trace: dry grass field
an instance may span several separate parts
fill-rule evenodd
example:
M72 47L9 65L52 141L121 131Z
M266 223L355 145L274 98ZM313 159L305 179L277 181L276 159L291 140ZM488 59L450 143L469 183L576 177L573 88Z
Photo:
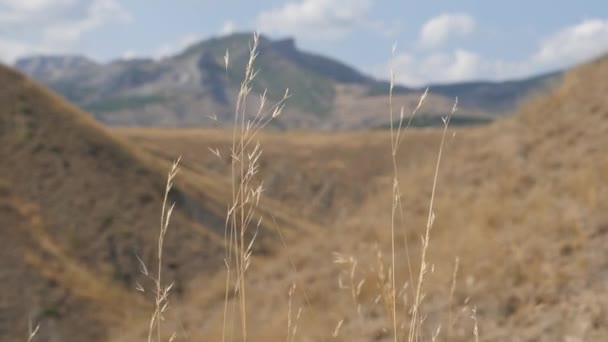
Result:
M605 257L608 244L608 154L608 58L602 58L570 71L553 93L525 102L515 115L482 127L404 130L395 158L390 155L395 131L325 133L304 131L274 132L261 130L257 136L261 150L238 142L230 129L110 129L99 125L75 107L15 71L0 67L0 209L2 236L0 240L0 340L17 340L27 336L28 320L40 326L34 341L145 341L162 310L162 329L154 339L185 341L375 341L597 341L608 339L608 264ZM142 262L156 276L159 232L167 171L180 155L180 168L166 202L176 208L163 241L162 284L142 275ZM153 290L173 283L168 301ZM226 283L226 265L233 273ZM243 221L255 227L245 232Z
M429 340L440 327L438 340L472 340L475 321L470 318L475 307L481 341L560 340L601 340L607 337L605 263L608 161L605 155L608 109L606 100L608 64L606 57L572 71L552 94L528 102L513 116L486 127L449 129L439 176L428 260L430 266L424 286L425 297L420 311L425 315L422 340ZM392 172L389 131L326 134L304 131L285 133L261 133L260 140L264 149L259 176L266 186L265 195L296 211L290 215L311 222L311 236L295 238L283 247L282 257L262 261L249 275L251 324L250 341L283 340L288 322L288 290L294 281L296 286L292 307L303 308L295 341L333 340L334 327L342 321L337 340L392 340L390 317L379 299L382 280L377 251L383 254L385 273L390 263L390 232ZM404 324L400 336L406 338L416 279L420 266L420 237L424 232L441 130L407 130L396 162L402 191L403 217L397 221L396 283L404 285L398 316ZM228 178L230 137L225 131L205 129L180 130L120 129L114 132L162 160L182 154L184 168L219 179ZM207 293L177 306L180 320L194 340L218 337L222 314ZM334 263L335 252L347 257L348 263ZM454 278L455 259L459 266Z

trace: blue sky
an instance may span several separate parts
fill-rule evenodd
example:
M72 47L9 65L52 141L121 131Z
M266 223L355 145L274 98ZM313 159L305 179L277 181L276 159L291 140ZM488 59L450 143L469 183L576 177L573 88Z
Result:
M381 0L263 0L259 1L227 0L0 0L0 59L9 63L19 56L34 54L74 53L87 55L99 61L121 58L144 57L164 58L199 40L231 32L256 30L276 38L294 36L300 48L337 58L375 76L387 78L392 45L397 42L397 48L392 64L400 84L419 85L431 82L448 82L477 79L501 79L516 78L572 65L608 51L608 2L604 0L573 1L567 0L515 0L501 1L479 0Z

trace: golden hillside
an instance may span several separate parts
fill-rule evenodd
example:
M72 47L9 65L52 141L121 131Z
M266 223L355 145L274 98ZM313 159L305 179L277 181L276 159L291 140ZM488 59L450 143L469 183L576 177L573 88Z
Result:
M105 341L114 328L149 315L151 304L147 293L142 296L135 290L137 282L150 289L152 282L141 274L140 257L154 273L162 199L170 163L152 158L123 139L115 136L77 108L18 73L2 66L0 70L0 221L1 225L0 252L0 340L12 340L26 336L28 320L40 324L38 339L65 341ZM198 175L193 179L185 169L168 198L178 206L164 245L171 253L164 258L164 275L174 284L174 297L187 296L189 283L194 277L212 274L223 267L224 249L223 235L229 185ZM272 234L262 234L261 242L264 253L272 253L274 246ZM277 210L276 205L269 202L267 212ZM277 222L285 222L278 214Z
M440 170L428 258L422 313L425 317L422 331L425 341L441 326L440 339L470 341L473 337L472 308L476 309L481 341L553 340L564 338L599 341L607 338L605 260L607 241L608 158L602 148L608 145L608 57L572 70L551 94L524 103L516 116L485 127L449 130ZM254 260L255 270L249 273L249 341L284 340L288 321L288 289L294 281L297 285L292 307L303 307L295 341L332 340L338 322L342 321L337 340L391 340L391 324L381 300L377 302L390 260L390 227L392 172L388 131L330 134L306 132L264 133L261 138L264 154L261 175L268 188L266 195L296 210L293 216L318 223L308 235L292 241L275 259ZM403 218L399 218L395 240L398 248L396 277L404 302L399 307L400 336L407 336L416 277L420 263L420 236L424 231L441 132L434 130L411 130L406 132L397 161L402 192ZM216 149L225 157L230 141L226 132L210 130L155 130L133 129L116 131L162 160L183 153L190 172L216 175L220 180L228 164L207 150ZM223 297L199 293L174 308L180 323L172 322L175 329L195 339L213 340L221 336ZM346 264L333 263L334 251L348 258ZM454 261L458 257L460 267L454 278ZM383 255L379 266L378 249ZM219 276L210 282L222 282Z

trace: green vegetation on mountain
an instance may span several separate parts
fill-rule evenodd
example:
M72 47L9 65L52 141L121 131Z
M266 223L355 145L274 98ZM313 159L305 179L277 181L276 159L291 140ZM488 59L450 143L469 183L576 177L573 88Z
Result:
M148 105L162 103L168 100L166 97L158 96L130 96L128 97L119 97L111 98L100 101L93 102L85 106L84 109L91 112L101 112L99 113L133 109L139 109Z

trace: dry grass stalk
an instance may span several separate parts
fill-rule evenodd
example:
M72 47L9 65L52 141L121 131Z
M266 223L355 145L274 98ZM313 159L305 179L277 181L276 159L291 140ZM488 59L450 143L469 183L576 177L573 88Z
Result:
M179 170L179 166L180 157L173 164L171 169L168 174L167 181L165 189L160 221L160 229L157 248L157 272L156 277L152 278L155 284L155 310L150 320L148 336L147 342L151 342L154 329L156 326L157 337L157 341L161 342L161 322L163 319L163 313L167 310L169 302L168 297L174 283L164 287L162 280L162 267L163 247L164 241L169 225L170 220L174 207L174 203L167 207L169 193L173 185L173 181ZM138 258L142 266L142 274L149 276L148 270L143 262ZM137 283L138 290L143 291L143 287ZM175 339L175 334L173 334L171 339Z
M479 342L479 331L478 327L477 312L476 307L475 305L472 309L472 313L471 318L472 318L474 322L473 333L475 337L475 342Z
M453 327L454 323L452 315L453 309L453 302L454 294L456 286L456 281L459 268L459 259L457 256L455 260L451 287L450 290L448 304L448 321L447 340L450 341L453 335Z
M261 219L257 221L256 230L248 241L252 221L263 190L262 184L256 184L254 179L259 169L259 162L262 152L260 144L256 139L257 133L266 126L273 119L279 116L289 95L287 90L282 99L268 109L266 108L267 96L266 90L260 97L260 106L255 114L251 119L247 114L246 101L252 90L252 84L258 71L254 69L254 63L258 53L259 34L255 33L250 46L250 56L246 67L244 79L241 84L237 99L234 122L232 141L231 159L232 191L232 203L227 212L226 222L225 237L228 247L225 259L226 275L225 301L222 334L222 341L226 340L228 309L228 301L233 270L235 274L234 292L238 297L243 341L247 341L247 307L245 274L250 265L253 247ZM226 67L228 67L229 56L227 51L225 59Z
M335 338L338 337L342 326L344 322L344 319L341 319L337 324L331 336Z
M397 297L395 279L396 279L395 258L396 253L395 240L396 217L398 212L401 217L401 221L403 221L403 209L401 199L401 190L398 177L397 154L403 135L410 126L414 117L423 104L428 94L428 87L423 94L422 94L416 107L412 112L406 125L403 125L404 119L404 108L401 106L398 125L395 128L395 123L393 103L393 96L395 81L395 72L392 66L392 62L396 51L396 44L392 49L390 74L389 93L390 136L391 144L391 157L393 169L392 203L391 212L391 263L390 280L391 314L393 324L394 340L396 342L399 340L397 324L398 320L396 306ZM405 244L405 250L410 280L414 278L409 254L408 244L406 239Z
M296 315L295 316L295 320L292 316L292 306L293 298L296 288L296 282L294 281L290 287L288 293L289 298L288 303L288 321L286 341L289 342L294 342L297 331L297 325L303 309L299 307Z
M377 275L376 273L377 287L380 294L375 298L374 303L377 303L381 300L387 317L393 317L393 305L397 306L396 305L395 297L393 289L394 289L393 285L392 269L385 270L384 262L384 258L381 250L378 247L377 252Z
M437 339L441 331L441 325L439 325L432 337L432 342L435 342Z
M343 284L342 277L340 274L339 279L339 289L349 289L353 303L359 316L361 315L361 306L359 302L359 297L361 293L362 288L365 283L365 277L357 282L356 279L356 271L358 263L357 259L353 256L347 256L336 252L333 253L334 258L333 263L340 265L345 265L349 267L348 272L349 286Z
M425 234L422 240L422 250L421 255L420 268L413 307L408 338L408 342L416 341L419 336L419 331L422 321L419 317L420 304L424 296L422 290L425 275L428 266L426 260L427 253L430 239L430 232L435 218L434 209L433 211L438 175L445 139L451 117L457 110L458 99L456 98L452 111L447 117L442 118L444 125L443 131L436 163L430 201L426 227Z
M28 328L28 337L27 341L30 342L32 342L34 339L39 330L40 326L38 323L35 328L32 327L32 323L30 319L29 321Z

